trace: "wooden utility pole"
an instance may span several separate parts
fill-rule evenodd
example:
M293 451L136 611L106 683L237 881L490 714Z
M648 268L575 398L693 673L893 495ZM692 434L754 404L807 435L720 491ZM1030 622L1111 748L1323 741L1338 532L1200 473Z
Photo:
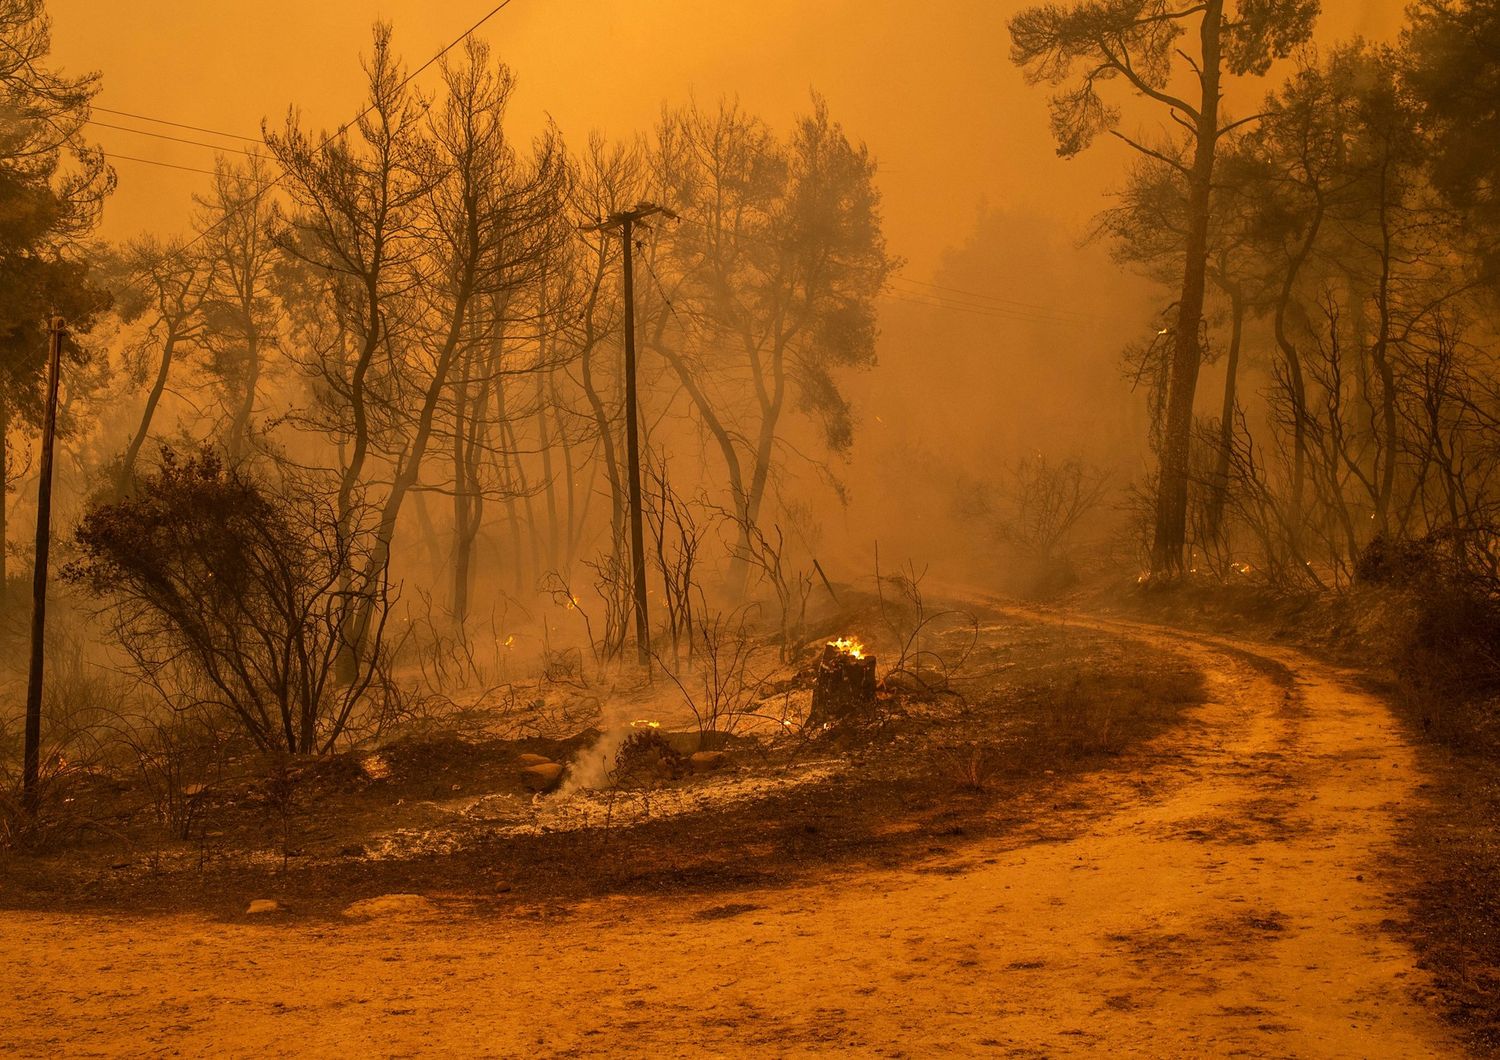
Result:
M49 325L49 357L38 492L31 634L31 650L24 733L23 772L23 801L27 813L34 817L39 810L40 750L43 679L46 592L49 572L50 516L54 446L64 321L54 315Z
M645 218L658 214L674 219L676 215L666 208L643 201L631 209L614 213L598 224L585 227L589 231L620 230L623 242L624 358L627 468L631 547L631 560L638 654L641 665L649 666L650 646L641 490L634 310L633 239L635 225Z

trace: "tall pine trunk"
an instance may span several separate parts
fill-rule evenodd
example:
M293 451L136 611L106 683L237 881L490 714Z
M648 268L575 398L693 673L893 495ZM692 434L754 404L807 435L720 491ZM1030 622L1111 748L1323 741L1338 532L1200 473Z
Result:
M117 492L123 493L131 481L140 451L149 435L154 416L170 376L177 337L170 331L163 342L162 352L157 371L136 431L122 459L116 481Z
M1202 68L1201 74L1202 102L1197 116L1194 159L1189 178L1188 225L1184 271L1171 362L1169 367L1166 420L1159 462L1157 505L1151 567L1154 575L1172 576L1183 572L1186 537L1188 488L1196 390L1202 357L1199 335L1203 319L1214 168L1219 128L1223 0L1207 0L1201 23Z
M10 452L8 438L10 423L10 409L4 398L0 395L0 599L4 596L8 587L8 564L7 555L8 533L9 457Z
M1237 408L1237 379L1242 344L1245 307L1242 291L1237 285L1225 285L1231 304L1231 334L1226 363L1226 377L1221 412L1218 448L1206 522L1208 532L1213 539L1220 540L1223 530L1223 517L1228 498L1229 478L1233 452L1235 413Z
M254 323L247 312L248 325L246 334L247 340L246 349L247 365L243 391L240 397L230 429L227 449L232 460L236 460L242 456L247 446L261 371L261 355L260 346Z

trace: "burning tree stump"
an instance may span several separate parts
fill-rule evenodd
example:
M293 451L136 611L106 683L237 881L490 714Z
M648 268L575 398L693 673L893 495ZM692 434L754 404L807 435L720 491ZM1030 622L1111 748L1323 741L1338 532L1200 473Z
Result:
M862 645L850 639L841 638L827 644L817 668L808 723L810 727L837 730L865 724L874 720L876 712L876 689L875 658L864 654Z

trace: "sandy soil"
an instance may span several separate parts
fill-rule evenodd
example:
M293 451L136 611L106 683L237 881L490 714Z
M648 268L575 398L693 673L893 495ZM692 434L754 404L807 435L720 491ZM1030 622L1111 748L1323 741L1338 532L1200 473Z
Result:
M1427 1056L1458 1051L1430 1002L1431 987L1408 951L1382 923L1402 916L1398 877L1387 867L1397 815L1420 794L1414 757L1385 708L1339 673L1294 653L1132 627L1133 634L1187 651L1209 673L1211 700L1189 723L1138 754L1139 767L1081 783L1055 814L1005 841L981 841L905 871L840 875L811 886L693 900L613 899L577 905L565 914L501 904L492 916L453 911L355 922L217 922L190 917L134 919L0 913L0 990L10 998L0 1048L12 1055L800 1055L825 1051L887 1056L1072 1054L1105 1049L1120 1055Z

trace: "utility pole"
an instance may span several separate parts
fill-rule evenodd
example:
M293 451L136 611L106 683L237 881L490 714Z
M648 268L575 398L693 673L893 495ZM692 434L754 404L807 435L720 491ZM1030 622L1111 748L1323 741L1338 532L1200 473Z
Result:
M637 383L634 312L633 239L635 226L645 218L659 214L675 220L677 215L663 207L642 201L631 209L614 213L598 224L584 227L586 231L621 231L623 243L624 356L627 471L631 545L631 563L635 608L638 655L641 666L649 666L650 649L640 472Z
M33 818L39 810L40 748L44 655L45 613L49 563L51 493L62 340L65 332L63 318L55 316L50 319L48 372L38 490L30 663L24 732L23 773L23 801L26 812Z

